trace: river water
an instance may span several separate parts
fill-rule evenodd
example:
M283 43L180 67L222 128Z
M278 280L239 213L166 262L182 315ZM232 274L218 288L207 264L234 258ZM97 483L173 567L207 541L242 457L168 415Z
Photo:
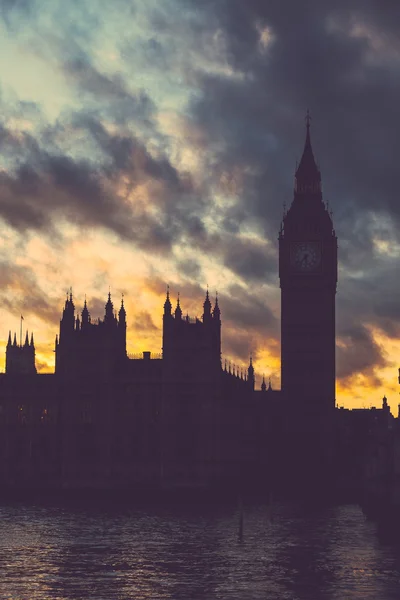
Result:
M240 539L238 511L236 506L211 506L133 508L129 507L88 509L64 506L41 506L18 504L0 506L0 598L14 600L87 600L140 599L207 600L221 599L306 600L400 600L400 545L380 539L375 524L367 522L358 507L350 505L309 510L289 505L275 505L272 511L264 505L244 505L243 535Z

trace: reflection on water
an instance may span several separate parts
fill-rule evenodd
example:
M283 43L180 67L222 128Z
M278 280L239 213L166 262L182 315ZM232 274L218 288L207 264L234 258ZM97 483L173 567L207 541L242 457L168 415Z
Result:
M139 599L210 600L218 599L319 600L397 600L400 596L400 548L380 542L373 524L366 522L358 506L346 506L310 511L286 505L275 506L272 519L267 506L244 506L244 540L238 538L238 513L233 507L175 509L170 508L132 509L125 508L91 511L68 508L18 505L0 507L0 598L17 600L84 599Z

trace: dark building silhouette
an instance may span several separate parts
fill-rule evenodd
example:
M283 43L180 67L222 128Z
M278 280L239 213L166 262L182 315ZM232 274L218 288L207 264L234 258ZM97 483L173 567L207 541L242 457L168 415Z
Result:
M279 271L281 290L281 358L282 390L291 411L310 412L332 410L335 406L335 299L337 279L337 241L331 216L322 198L321 175L314 158L310 137L310 121L307 115L307 129L305 147L295 175L294 199L289 209L284 215L279 236Z
M348 453L354 440L353 428L365 448L369 437L359 432L374 420L375 414L362 419L347 417L348 412L335 410L335 298L337 279L337 240L328 208L322 200L321 175L314 158L310 137L310 121L307 115L305 148L296 172L294 199L284 216L279 236L279 269L282 309L282 390L275 390L263 378L260 390L256 390L252 356L245 372L221 359L221 312L217 297L212 305L207 289L201 319L184 316L179 295L174 309L167 289L162 321L162 351L158 356L145 351L139 358L126 355L127 318L123 298L117 314L109 292L102 319L92 320L86 298L81 313L76 312L72 291L67 295L55 344L55 374L36 374L33 336L20 346L9 336L6 352L6 373L0 376L0 490L5 487L112 488L220 486L226 489L270 487L281 490L322 487L328 478L344 481L354 480L354 468L359 469L364 454L357 453L357 463L349 466ZM387 416L387 404L382 413Z
M163 318L162 353L157 356L145 351L140 357L128 357L126 350L127 317L123 299L117 315L109 292L103 319L92 321L86 299L81 314L76 312L72 291L67 295L55 345L55 374L35 375L33 342L19 348L16 343L7 345L6 373L0 376L0 485L23 486L42 485L69 488L205 485L221 482L234 485L244 472L254 469L256 445L253 433L253 413L249 409L254 388L254 371L251 359L247 373L221 366L221 314L217 298L212 306L207 290L201 319L183 316L179 296L174 311L167 290Z
M60 333L56 336L55 349L55 373L66 378L87 378L93 375L98 375L100 370L103 375L114 373L126 358L126 315L123 300L117 316L109 293L105 308L104 319L92 323L86 300L80 317L76 315L72 292L67 296L60 323Z
M28 332L26 332L25 343L23 344L17 344L16 333L14 333L14 339L11 343L11 332L10 330L6 350L6 373L10 375L36 374L35 357L35 349L34 345L33 334L31 334L31 338L29 342Z

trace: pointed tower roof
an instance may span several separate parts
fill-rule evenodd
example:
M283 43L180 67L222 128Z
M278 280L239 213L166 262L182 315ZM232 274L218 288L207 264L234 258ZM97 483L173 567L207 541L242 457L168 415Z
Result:
M311 119L309 111L307 109L306 120L306 138L303 153L295 174L296 186L295 191L299 193L310 192L320 192L321 188L321 175L315 160L311 144L310 129L310 123Z
M118 314L119 316L119 320L125 320L126 316L126 311L124 305L124 295L122 294L121 302L121 306Z
M31 334L30 346L33 347L34 347L34 342L33 331Z
M180 295L178 291L177 304L175 311L175 318L181 319L182 317L182 311L180 305Z
M107 301L105 305L105 322L109 322L114 320L114 309L113 304L111 300L111 293L109 290Z
M205 301L204 300L203 306L206 310L206 307L210 309L211 311L211 303L209 298L209 294L208 285L207 287Z
M167 286L166 299L164 303L164 314L166 314L170 315L172 310L172 306L170 301L169 286L168 284Z
M264 375L263 375L261 387L261 389L264 393L266 390L266 386L265 379Z
M9 331L8 341L7 343L7 347L12 345L11 336L11 331Z
M24 346L29 346L29 341L28 332L26 329L26 333Z
M213 311L213 317L219 319L220 317L220 310L218 302L218 292L216 292L216 296L215 303Z
M254 374L254 369L252 361L252 355L250 355L250 359L249 363L248 372L249 374L252 373Z
M211 303L209 298L209 294L208 285L207 287L205 300L203 304L203 322L208 321L210 320L211 316Z
M87 305L86 295L85 294L84 306L81 314L82 322L83 323L88 323L89 321L89 313Z
M73 300L72 288L70 288L69 299L69 303L71 308L74 309L75 309L74 303Z
M13 346L17 346L16 332L14 333Z
M111 294L110 290L109 290L107 302L105 306L107 307L105 308L109 308L113 309L113 304L111 300Z

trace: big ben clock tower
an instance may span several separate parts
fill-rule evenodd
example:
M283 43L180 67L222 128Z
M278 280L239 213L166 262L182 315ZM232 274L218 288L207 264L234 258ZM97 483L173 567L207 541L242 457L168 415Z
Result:
M306 415L325 414L335 407L335 299L337 280L337 241L331 217L322 198L320 171L315 161L310 140L310 118L307 112L306 123L306 139L303 154L295 174L294 198L289 210L284 214L279 239L279 271L281 291L281 364L282 392L289 410L293 413Z

